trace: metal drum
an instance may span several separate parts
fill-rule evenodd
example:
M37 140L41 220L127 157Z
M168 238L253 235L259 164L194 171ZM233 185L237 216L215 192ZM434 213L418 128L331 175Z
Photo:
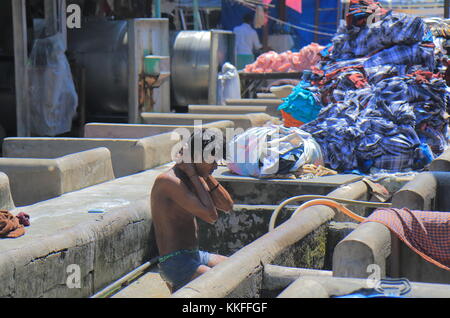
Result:
M220 30L213 30L211 31L183 31L179 33L175 41L173 50L171 67L172 71L172 76L173 92L177 106L186 106L192 104L216 104L217 76L218 72L225 62L236 63L236 56L234 48L234 33Z
M78 64L84 67L86 71L86 102L89 109L96 113L128 113L128 40L127 36L128 26L127 21L85 21L81 29L73 29L68 32L68 49Z

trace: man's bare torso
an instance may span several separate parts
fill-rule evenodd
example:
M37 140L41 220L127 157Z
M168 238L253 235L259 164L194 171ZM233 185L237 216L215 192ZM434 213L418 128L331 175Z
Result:
M151 209L153 222L155 229L156 239L160 255L165 255L180 250L191 249L198 248L198 227L196 217L191 214L178 204L169 198L167 194L167 190L160 186L159 178L169 178L183 184L186 188L186 191L192 191L192 186L187 178L171 169L167 172L157 178L151 193Z

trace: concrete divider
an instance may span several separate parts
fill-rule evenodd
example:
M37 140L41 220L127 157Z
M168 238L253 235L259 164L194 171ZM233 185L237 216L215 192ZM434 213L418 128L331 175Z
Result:
M263 279L263 283L262 288L264 292L273 294L278 292L277 295L288 286L295 281L301 277L320 276L332 277L333 274L332 271L318 270L299 268L286 267L273 265L265 265L264 268Z
M334 277L368 278L372 273L369 266L374 264L378 266L380 277L383 278L386 276L386 259L391 253L390 231L384 225L377 223L366 223L361 225L347 236L345 239L338 243L334 251L332 265Z
M56 198L11 211L15 214L21 211L28 213L31 217L31 226L27 228L24 236L13 240L0 240L0 297L28 298L55 297L59 298L78 297L89 297L158 254L152 229L149 194L155 179L161 173L170 167L167 165L138 174L104 183L74 192L68 193Z
M372 288L375 286L369 286L367 279L342 278L319 276L311 276L309 277L301 277L293 283L278 296L278 298L326 298L344 296L355 293L367 288ZM411 291L403 296L407 298L450 298L450 285L438 284L427 284L414 282L410 284L411 286Z
M227 99L226 101L226 105L231 106L239 105L242 106L262 106L277 107L284 103L285 102L281 99Z
M9 179L7 175L1 172L0 173L0 210L9 210L14 209L15 206L12 197L10 187Z
M179 142L179 139L174 139L171 133L167 133L150 137L139 139L119 139L55 138L9 138L5 139L3 147L4 156L11 158L55 158L100 147L104 147L110 149L115 177L122 177L150 169L172 161L172 147Z
M114 175L112 167L110 150L103 148L99 148L54 159L35 159L13 158L0 158L0 170L8 175L10 182L12 197L17 206L23 206L32 204L62 195L62 194L74 191L114 179Z
M275 94L271 93L257 93L257 98L260 99L277 99L277 96Z
M447 149L443 154L432 162L430 166L430 171L442 171L446 172L450 171L450 149Z
M175 129L184 128L193 131L195 126L189 125L150 125L128 124L98 123L90 123L85 125L85 138L102 138L125 139L137 139L153 136L160 134L173 132ZM234 127L234 123L231 121L219 121L197 126L205 129L216 128L223 130Z
M198 298L209 297L213 298L234 297L260 297L262 281L263 266L272 263L288 249L301 243L303 239L333 219L334 215L333 209L323 206L317 206L305 210L262 237L238 251L227 260L190 283L171 296L178 298ZM350 185L333 191L330 196L342 198L355 199L354 190ZM363 182L357 182L356 186L366 186Z
M374 268L370 269L368 265L378 265L380 277L405 277L413 281L440 283L450 283L450 273L426 261L412 251L382 224L373 222L361 225L337 245L333 257L333 270L334 276L339 277L367 278L374 273ZM394 195L392 200L393 208L407 208L413 210L431 210L450 211L450 199L448 195L450 191L450 173L439 172L421 173Z
M235 203L260 205L261 204L270 204L275 205L280 203L284 200L294 196L313 193L319 195L325 195L342 185L349 184L361 180L363 177L356 175L340 175L321 177L303 180L299 179L260 179L249 177L236 175L230 172L228 168L224 167L219 167L214 174L217 179L227 190L233 198Z
M189 113L194 114L239 114L260 113L267 113L269 109L267 106L216 106L190 105L188 107Z
M264 113L244 114L192 114L170 113L142 113L141 116L144 124L158 124L181 125L194 125L195 120L201 120L204 124L219 121L228 120L233 122L236 128L248 129L248 128L264 126L267 122L276 123L281 123L278 119Z
M281 112L277 108L279 107L271 106L243 106L235 105L231 106L215 105L188 105L189 113L196 114L238 114L261 113L265 113L275 117L281 117Z

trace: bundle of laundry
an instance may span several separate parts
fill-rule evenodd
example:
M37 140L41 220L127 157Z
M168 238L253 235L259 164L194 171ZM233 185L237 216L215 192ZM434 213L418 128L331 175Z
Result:
M322 107L320 99L320 93L318 88L313 86L308 82L303 81L295 87L292 92L289 96L283 99L284 103L279 106L278 110L286 113L292 116L293 118L301 123L306 123L310 122L315 119L316 119Z
M381 6L376 1L362 0L352 0L349 20L341 25L331 44L321 52L322 60L312 70L315 78L311 83L319 89L322 108L317 118L301 128L312 134L316 141L321 145L325 162L330 168L340 171L378 172L384 170L397 172L422 169L448 147L449 133L448 107L450 99L449 90L443 78L442 59L435 51L434 37L421 18L380 10Z
M332 40L333 46L332 59L336 60L351 59L368 56L386 48L397 45L407 45L417 43L425 40L432 41L432 34L421 18L407 15L400 13L388 12L381 20L362 26L358 26L345 23L341 23L335 36Z
M288 175L296 172L306 164L312 164L318 166L324 166L323 157L320 147L316 142L311 135L296 127L288 128L281 126L272 126L268 127L256 127L248 130L242 134L235 136L228 145L228 168L234 173L244 176L250 176L260 178L269 177L279 175Z
M448 97L445 82L439 78L435 78L428 73L417 72L408 76L387 78L370 87L363 89L346 91L338 102L330 104L322 109L317 119L303 126L302 129L312 134L315 139L322 147L326 164L333 169L341 171L351 171L357 169L367 173L371 168L393 171L402 171L410 169L421 169L447 148L448 118L446 111Z
M0 238L17 238L24 235L25 231L24 227L30 225L30 218L28 214L22 212L15 216L7 211L0 211Z
M289 51L279 54L273 51L268 52L263 54L258 57L255 63L247 65L244 70L246 73L270 73L301 72L309 69L320 61L320 57L319 53L325 48L315 43L313 43L300 50L300 52L293 52Z

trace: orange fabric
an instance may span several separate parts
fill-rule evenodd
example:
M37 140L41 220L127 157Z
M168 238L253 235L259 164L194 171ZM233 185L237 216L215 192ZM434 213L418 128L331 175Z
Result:
M291 127L300 127L304 125L304 123L295 119L293 116L288 113L284 112L286 111L281 110L281 113L283 118L284 126L288 128Z
M7 211L0 211L0 238L17 238L25 234L25 230L23 225L21 224L20 223L19 219Z

